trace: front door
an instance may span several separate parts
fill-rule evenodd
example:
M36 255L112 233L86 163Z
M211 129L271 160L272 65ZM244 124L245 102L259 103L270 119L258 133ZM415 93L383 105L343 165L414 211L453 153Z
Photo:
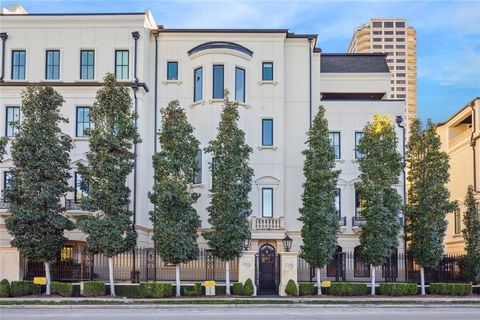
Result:
M270 245L266 244L260 248L258 257L259 279L259 293L274 293L277 291L276 284L276 272L277 256L274 247Z

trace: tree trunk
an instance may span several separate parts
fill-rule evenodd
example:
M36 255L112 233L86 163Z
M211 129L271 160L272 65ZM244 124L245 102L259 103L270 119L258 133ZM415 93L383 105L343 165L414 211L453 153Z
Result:
M320 272L320 268L316 268L317 287L317 295L322 295L321 286L321 281L320 276L321 278Z
M375 295L375 266L371 265L370 264L371 272L371 295Z
M45 294L47 295L51 295L51 281L50 266L50 262L46 262L46 260L44 263L46 279L46 290Z
M227 261L225 267L226 265L226 295L229 296L231 295L230 290L230 268L229 261Z
M425 284L424 269L422 266L420 270L421 286L421 294L422 296L426 294L425 291Z
M180 266L178 263L176 266L176 296L179 297L181 296L181 291L180 274Z
M111 296L114 297L116 296L115 291L114 279L113 266L113 257L108 257L109 269L109 274L110 288Z

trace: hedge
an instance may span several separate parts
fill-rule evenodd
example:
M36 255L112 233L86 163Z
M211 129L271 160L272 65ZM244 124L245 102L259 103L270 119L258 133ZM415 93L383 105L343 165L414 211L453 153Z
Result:
M10 287L10 293L13 297L29 295L40 294L41 292L41 287L40 285L36 285L31 281L12 281Z
M236 283L233 283L233 294L236 295L243 295L244 293L244 287L242 283L240 282Z
M294 281L295 280L290 279L287 283L285 290L285 293L289 296L297 296L298 294L297 286Z
M139 285L139 290L141 297L148 298L158 298L171 297L173 288L171 283L153 282L144 282Z
M418 292L417 284L415 283L380 283L380 289L379 287L380 293L381 295L400 296L412 295L416 295Z
M71 297L73 293L73 288L72 284L68 283L57 282L53 281L51 284L51 293L53 294L57 294L63 297Z
M83 295L86 296L91 297L98 296L102 296L106 295L106 291L105 284L103 281L88 281L83 283Z
M182 287L184 296L188 296L192 297L201 296L202 294L202 287L201 283L195 283L193 287L188 286L184 287Z
M298 286L300 296L304 296L313 295L314 293L314 284L309 282L300 282Z
M254 286L252 281L249 277L245 282L245 283L243 287L243 294L247 296L252 296L254 293Z
M0 296L1 298L5 298L10 296L10 284L8 280L6 279L4 279L0 281Z
M472 293L472 288L471 284L465 283L431 283L429 288L430 294L449 295L459 296L463 296L468 295Z
M121 284L119 285L115 285L115 291L116 295L120 297L133 298L141 298L141 297L139 289L139 285L135 284L130 285L128 284ZM109 286L106 286L107 291L106 289L108 295L110 293L110 289Z
M332 282L330 287L328 291L328 294L338 296L354 296L367 295L369 290L367 284L365 283L342 282L341 282Z

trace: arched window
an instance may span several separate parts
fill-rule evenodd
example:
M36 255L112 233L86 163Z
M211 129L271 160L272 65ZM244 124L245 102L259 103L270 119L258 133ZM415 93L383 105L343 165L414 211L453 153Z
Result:
M327 277L342 277L344 270L345 262L344 264L345 255L342 251L342 247L338 246L337 246L336 250L327 266Z
M368 263L361 259L360 254L360 246L356 246L354 250L354 277L370 277L370 266Z

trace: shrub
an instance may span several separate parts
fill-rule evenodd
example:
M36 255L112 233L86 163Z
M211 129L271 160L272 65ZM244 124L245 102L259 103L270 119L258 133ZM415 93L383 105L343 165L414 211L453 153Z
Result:
M4 279L0 281L0 297L2 298L9 297L10 295L10 284L8 280L6 279Z
M84 282L83 295L86 296L91 297L98 296L102 296L106 295L106 291L105 284L103 281L86 281L88 282Z
M416 295L418 291L417 284L415 283L380 283L380 294L382 295L399 296L412 295Z
M73 293L73 287L72 285L68 283L64 283L58 282L53 281L51 284L51 293L53 294L57 294L64 297L71 297Z
M471 294L472 290L472 288L471 284L463 283L431 283L430 286L430 294L448 295L461 296L467 295Z
M233 294L236 295L243 295L244 293L244 287L242 283L240 282L236 283L233 283Z
M254 293L254 286L252 281L249 277L245 282L245 283L243 287L243 294L247 296L252 296Z
M172 295L172 290L173 288L171 283L153 282L144 282L139 285L140 296L141 296L145 298L158 298L171 297Z
M193 297L202 295L202 287L201 283L195 283L193 287L184 287L183 290L183 295Z
M300 296L304 296L313 295L314 291L314 284L309 282L300 282L298 286Z
M115 285L115 292L117 296L131 298L141 298L140 292L139 289L139 285L135 284L129 285L130 284L126 285ZM109 290L109 286L106 286L107 291L107 295Z
M12 281L10 287L10 292L13 297L29 295L36 294L40 294L41 290L41 286L40 285L36 285L31 281Z
M330 287L328 291L330 295L343 296L357 296L364 295L368 294L368 287L366 283L339 282L332 282Z
M285 293L289 296L294 296L298 295L297 285L295 283L291 278L287 283L285 290Z

